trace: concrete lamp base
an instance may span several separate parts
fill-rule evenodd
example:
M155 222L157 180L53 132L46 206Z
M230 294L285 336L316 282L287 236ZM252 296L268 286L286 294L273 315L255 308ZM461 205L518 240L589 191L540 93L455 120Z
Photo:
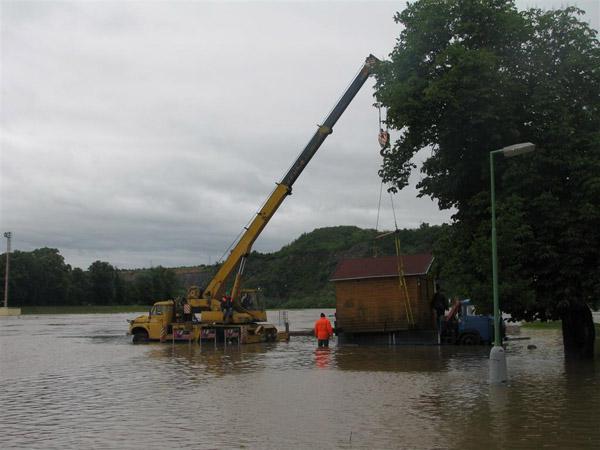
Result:
M494 345L491 350L489 360L490 358L489 373L489 380L491 384L499 384L506 383L508 380L507 368L505 351L503 347Z

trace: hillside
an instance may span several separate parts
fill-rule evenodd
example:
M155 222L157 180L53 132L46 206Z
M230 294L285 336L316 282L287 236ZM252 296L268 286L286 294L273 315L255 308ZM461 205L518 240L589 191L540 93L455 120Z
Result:
M269 307L282 307L286 308L305 307L333 306L334 302L333 286L328 280L339 260L345 258L395 254L394 237L390 235L380 239L374 238L384 233L370 229L363 229L353 226L338 226L316 229L309 233L305 233L288 245L273 253L252 252L247 262L244 287L260 287ZM436 238L439 234L440 227L423 224L419 229L404 229L399 231L402 253L410 254L431 251ZM205 286L215 272L218 265L173 269L182 285L187 286L194 284Z

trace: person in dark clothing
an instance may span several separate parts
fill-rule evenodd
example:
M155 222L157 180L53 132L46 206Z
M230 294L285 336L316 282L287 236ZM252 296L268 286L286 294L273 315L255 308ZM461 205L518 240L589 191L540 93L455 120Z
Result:
M439 284L436 284L436 291L431 301L431 308L435 311L436 315L436 323L439 330L441 324L441 320L443 319L447 305L447 299L441 291Z
M183 318L184 322L191 322L192 320L192 308L189 302L188 303L187 299L183 305Z
M232 318L233 316L233 302L232 298L229 294L229 292L225 292L227 293L222 297L221 304L221 309L223 313L223 320L226 321Z
M243 294L241 300L241 304L244 309L248 310L252 309L253 305L253 302L251 297L247 292Z

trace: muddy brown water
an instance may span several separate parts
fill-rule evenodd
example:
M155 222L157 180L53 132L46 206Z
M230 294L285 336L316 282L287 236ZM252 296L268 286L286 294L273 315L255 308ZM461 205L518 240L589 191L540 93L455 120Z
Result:
M492 387L487 383L489 347L420 346L404 347L347 347L316 351L314 339L296 336L291 342L220 348L164 344L133 345L125 334L129 314L55 315L11 317L0 320L0 448L182 449L187 448L405 448L410 449L453 448L600 448L600 359L588 364L567 365L563 358L560 331L522 330L532 340L511 342L507 350L510 380L509 387ZM289 312L292 329L309 328L320 310L304 310ZM526 349L529 344L537 345L535 350ZM277 323L277 312L269 317Z

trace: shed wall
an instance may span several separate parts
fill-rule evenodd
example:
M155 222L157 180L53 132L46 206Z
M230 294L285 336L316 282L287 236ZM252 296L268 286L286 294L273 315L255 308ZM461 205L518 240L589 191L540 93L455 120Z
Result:
M377 278L339 281L335 281L336 297L336 314L337 326L347 333L364 332L380 332L411 329L431 330L435 327L430 306L430 299L433 292L433 284L431 278L424 275L406 277L407 287L414 324L411 328L407 316L407 308L405 300L404 290L399 288L399 281L397 277Z

